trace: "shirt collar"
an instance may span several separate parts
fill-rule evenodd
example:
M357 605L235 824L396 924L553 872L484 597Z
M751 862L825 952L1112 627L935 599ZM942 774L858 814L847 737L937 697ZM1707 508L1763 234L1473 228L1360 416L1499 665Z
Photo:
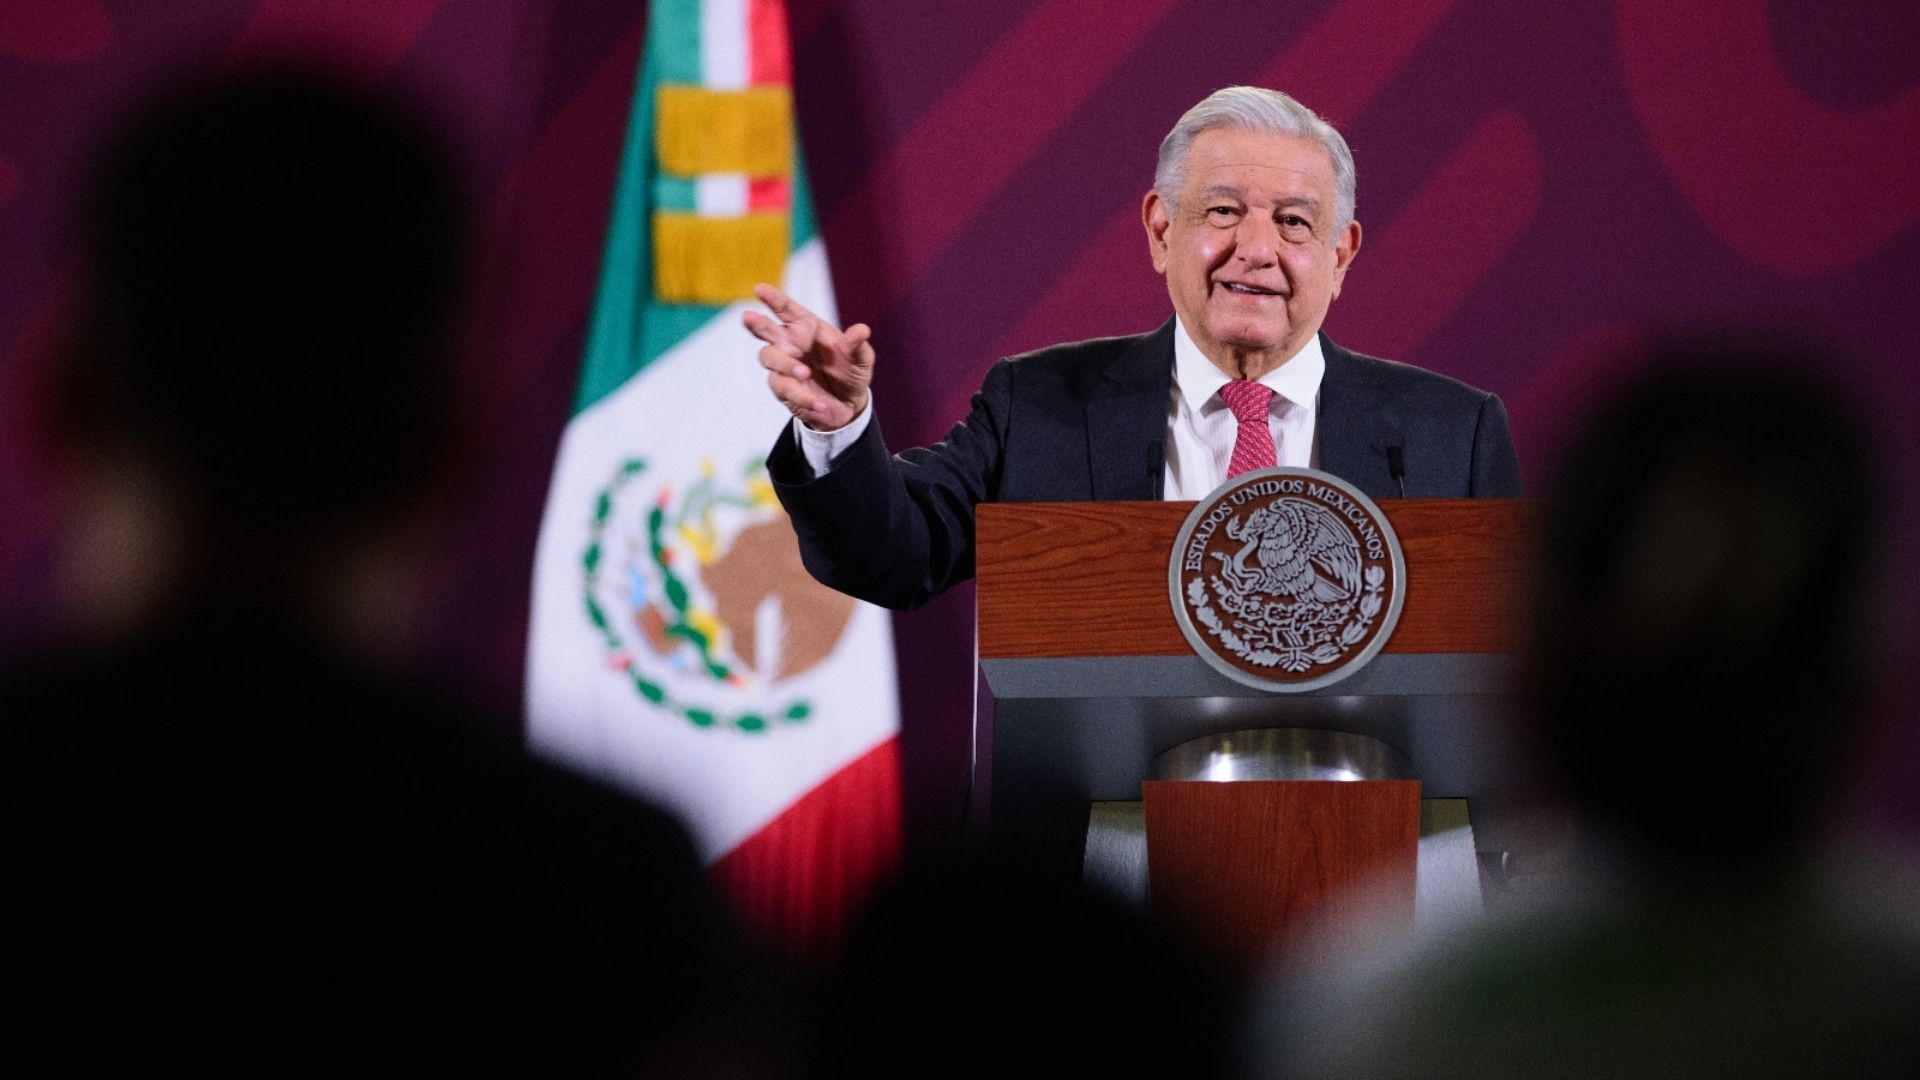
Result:
M1193 340L1177 315L1174 341L1175 383L1188 407L1197 412L1218 401L1217 408L1226 408L1225 403L1217 398L1218 391L1231 379L1208 359ZM1325 369L1325 361L1319 335L1315 333L1295 355L1261 378L1260 382L1274 390L1276 395L1311 411L1316 408L1318 393Z

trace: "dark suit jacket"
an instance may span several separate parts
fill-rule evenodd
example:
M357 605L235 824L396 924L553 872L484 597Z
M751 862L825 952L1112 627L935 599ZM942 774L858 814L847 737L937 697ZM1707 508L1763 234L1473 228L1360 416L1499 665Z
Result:
M973 508L977 503L1156 499L1163 473L1173 366L1172 319L1150 334L1070 343L1003 360L991 369L966 418L939 444L889 457L877 419L824 477L815 478L785 430L768 458L774 485L798 532L804 562L817 579L836 589L893 609L915 607L973 573ZM1515 497L1521 493L1520 472L1500 398L1433 372L1344 350L1321 336L1326 361L1317 426L1321 467L1378 499L1402 494L1388 467L1388 448L1403 448L1405 497Z

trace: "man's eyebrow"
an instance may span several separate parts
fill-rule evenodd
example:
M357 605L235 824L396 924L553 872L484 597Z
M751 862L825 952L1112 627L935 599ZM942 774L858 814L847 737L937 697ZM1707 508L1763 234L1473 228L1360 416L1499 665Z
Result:
M1227 184L1212 184L1201 192L1202 201L1218 198L1228 198L1241 202L1246 202L1246 191L1238 186ZM1320 206L1318 200L1310 195L1292 195L1279 198L1274 203L1275 207L1301 208L1318 213Z

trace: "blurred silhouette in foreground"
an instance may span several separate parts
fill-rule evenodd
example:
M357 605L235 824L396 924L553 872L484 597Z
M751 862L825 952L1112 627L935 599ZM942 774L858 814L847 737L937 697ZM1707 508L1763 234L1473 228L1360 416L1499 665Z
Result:
M1532 903L1391 957L1375 956L1300 975L1264 1016L1254 1072L1321 1077L1743 1076L1920 1076L1920 912L1907 867L1853 858L1837 801L1884 678L1885 512L1868 426L1822 378L1827 362L1818 352L1723 343L1674 343L1655 353L1651 374L1605 412L1571 451L1543 509L1536 591L1522 669L1523 741L1572 812L1576 841L1566 877Z
M474 705L401 674L410 549L454 437L454 350L467 232L456 175L423 128L389 103L314 72L232 73L167 94L109 140L81 204L84 270L49 424L69 480L68 581L75 624L39 663L1 678L6 849L14 910L7 979L23 1009L16 1048L77 1070L115 1060L303 1073L420 1068L579 1074L716 1071L756 1060L716 1002L749 995L739 956L680 826L652 810L526 758L513 738L512 712Z
M1168 926L1011 851L964 850L917 863L881 893L856 925L844 957L816 1006L814 1052L807 1075L820 1078L884 1076L1220 1077L1228 1072L1239 987Z

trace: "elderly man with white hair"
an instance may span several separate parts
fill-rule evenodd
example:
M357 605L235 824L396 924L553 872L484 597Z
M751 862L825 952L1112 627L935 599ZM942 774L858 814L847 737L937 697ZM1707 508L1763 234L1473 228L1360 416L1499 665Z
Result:
M888 607L914 608L974 572L974 506L980 502L1197 499L1240 471L1275 465L1317 468L1345 479L1373 497L1509 497L1521 494L1520 472L1500 398L1429 371L1347 351L1320 332L1361 245L1353 159L1343 137L1322 118L1284 93L1239 85L1215 92L1188 111L1162 142L1153 186L1143 198L1142 217L1153 267L1165 277L1175 315L1152 333L1059 345L997 362L966 417L936 446L889 455L869 398L877 354L866 325L836 328L769 285L756 290L773 315L746 313L772 392L795 416L768 459L776 490L793 519L808 569L826 585Z

